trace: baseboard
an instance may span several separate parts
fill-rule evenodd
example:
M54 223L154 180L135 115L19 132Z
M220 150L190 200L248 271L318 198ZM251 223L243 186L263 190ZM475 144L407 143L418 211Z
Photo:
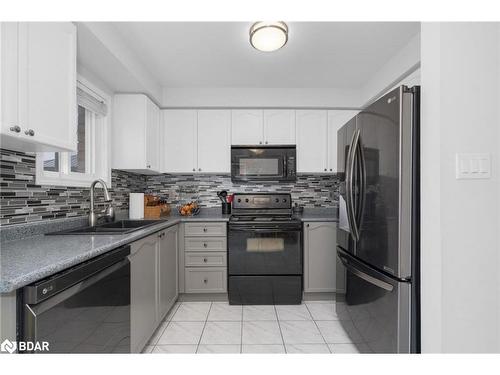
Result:
M226 293L183 293L178 295L178 302L228 302L228 294Z

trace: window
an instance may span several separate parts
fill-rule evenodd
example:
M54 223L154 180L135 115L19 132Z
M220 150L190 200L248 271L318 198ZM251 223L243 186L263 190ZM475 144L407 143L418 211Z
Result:
M106 95L102 93L80 77L77 83L77 101L78 105L77 116L77 150L73 152L46 152L37 154L36 177L36 183L41 185L88 186L95 179L100 178L104 180L110 185L111 181L109 162L108 143L109 118L106 105L109 100Z

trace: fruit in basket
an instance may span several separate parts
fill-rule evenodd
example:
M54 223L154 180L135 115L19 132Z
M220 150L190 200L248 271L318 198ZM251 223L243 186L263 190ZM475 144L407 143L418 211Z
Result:
M196 212L198 208L198 204L195 202L193 201L186 204L181 205L179 208L179 213L183 216L188 216L192 215Z

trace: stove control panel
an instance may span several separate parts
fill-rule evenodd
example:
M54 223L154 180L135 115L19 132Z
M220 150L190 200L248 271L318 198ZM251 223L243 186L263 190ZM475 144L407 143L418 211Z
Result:
M291 195L287 193L255 193L251 194L243 193L235 193L232 205L234 209L250 209L263 210L270 209L268 210L279 209L291 209L292 204L291 199Z

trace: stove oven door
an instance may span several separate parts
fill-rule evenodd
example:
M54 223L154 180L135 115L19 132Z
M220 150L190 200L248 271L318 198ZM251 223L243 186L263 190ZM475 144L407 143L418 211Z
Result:
M228 245L228 292L230 304L262 304L266 305L279 304L300 304L302 299L302 241L300 224L264 225L234 224L229 224Z
M238 224L234 223L229 225L228 242L228 266L229 275L298 275L302 274L302 242L300 225L295 224L251 224Z

